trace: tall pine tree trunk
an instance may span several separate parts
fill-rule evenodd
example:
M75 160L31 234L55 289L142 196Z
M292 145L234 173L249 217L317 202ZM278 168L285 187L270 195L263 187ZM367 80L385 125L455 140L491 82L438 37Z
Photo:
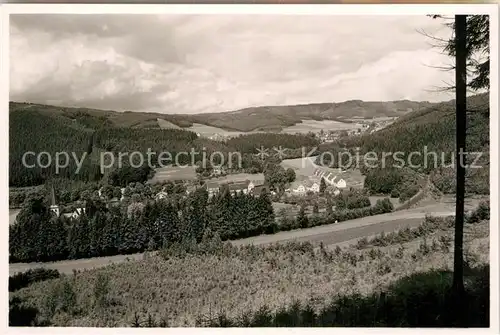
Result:
M463 267L463 238L464 216L465 173L466 115L466 90L467 86L466 77L467 48L466 43L466 15L455 15L455 21L456 27L455 31L456 53L456 67L455 71L456 79L456 164L457 168L456 201L455 231L454 252L454 263L453 286L454 292L461 296L464 290Z

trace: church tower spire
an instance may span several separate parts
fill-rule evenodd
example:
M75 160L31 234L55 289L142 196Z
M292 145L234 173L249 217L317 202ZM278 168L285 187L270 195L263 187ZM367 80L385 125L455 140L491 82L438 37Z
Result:
M58 218L60 214L60 212L59 205L57 204L55 194L55 190L53 185L51 188L51 200L50 211L56 215Z

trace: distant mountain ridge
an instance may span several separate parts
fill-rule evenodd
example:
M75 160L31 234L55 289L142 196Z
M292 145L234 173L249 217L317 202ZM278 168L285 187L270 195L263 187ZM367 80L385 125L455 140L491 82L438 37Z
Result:
M345 102L335 103L315 103L298 105L250 107L239 110L215 113L197 114L172 114L137 112L126 111L122 112L87 108L64 107L16 102L10 102L9 107L10 113L19 110L33 109L45 115L66 119L91 128L98 126L110 126L130 128L188 128L195 123L221 128L226 130L246 132L255 131L279 131L287 127L300 123L304 120L334 120L347 123L349 118L359 118L368 119L380 117L398 117L414 111L429 107L436 104L428 102L418 102L406 100L384 102L372 101L350 100Z

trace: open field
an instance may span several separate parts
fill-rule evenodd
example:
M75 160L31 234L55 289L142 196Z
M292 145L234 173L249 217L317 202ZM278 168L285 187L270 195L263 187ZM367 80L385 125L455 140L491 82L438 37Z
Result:
M351 130L361 128L360 124L354 123L349 123L330 120L324 120L320 121L312 120L302 120L302 122L288 127L283 128L281 132L294 134L295 133L303 133L314 132L318 133L322 130L326 132L330 131L347 130Z
M314 177L314 171L318 168L324 171L328 172L332 172L333 174L338 176L337 179L344 179L346 182L348 188L352 187L355 188L363 188L365 178L358 169L350 170L340 171L336 168L330 168L322 166L320 167L314 163L317 157L318 156L310 156L312 157L307 157L292 159L287 159L282 161L281 164L284 168L292 168L295 172L298 180L302 180L312 178Z
M366 119L361 117L354 117L350 118L341 118L344 120L354 122L364 121L365 122L376 122L374 123L380 122L393 121L397 120L397 117L378 117L370 118Z
M230 131L224 130L224 129L206 125L197 123L192 123L194 124L190 127L185 129L191 131L198 133L202 136L205 137L209 137L218 134L223 136L227 136L231 137L236 136L243 134L245 134L245 132L240 132Z
M195 169L196 168L192 166L180 167L170 166L156 169L154 177L147 182L150 183L161 183L166 181L183 180L197 180L197 175Z
M180 129L182 128L174 124L173 123L163 119L159 118L157 120L158 124L161 129Z
M281 162L281 165L285 168L292 168L296 173L297 177L302 176L307 178L314 175L314 171L318 166L314 162L317 156L310 156L312 157L307 157L292 159L286 159Z
M348 246L339 251L314 249L305 245L292 244L262 248L244 248L217 254L162 257L156 254L99 269L81 272L68 277L36 283L15 293L40 309L44 316L48 300L55 296L63 283L69 283L75 295L74 303L71 307L75 312L71 315L58 311L51 319L56 326L132 326L135 320L146 326L148 317L155 322L170 326L196 326L200 316L214 317L221 312L232 318L255 312L265 304L272 312L296 302L312 304L313 310L317 311L329 303L337 296L358 294L362 296L382 290L403 277L417 272L452 269L453 251L440 242L439 236L446 236L452 243L453 229L442 227L435 231L429 231L404 243L375 247L368 245L366 249L360 250L354 246ZM466 226L464 244L468 260L473 267L489 263L489 221ZM107 309L102 309L94 303L95 288L98 276L108 278Z
M248 180L251 181L257 181L264 182L264 176L262 173L254 174L243 173L239 173L237 174L232 174L215 178L210 179L207 181L214 182L224 183L235 182L239 182Z

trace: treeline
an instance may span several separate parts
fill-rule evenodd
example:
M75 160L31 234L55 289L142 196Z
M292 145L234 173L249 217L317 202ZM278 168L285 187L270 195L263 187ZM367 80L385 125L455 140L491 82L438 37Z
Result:
M366 176L363 187L373 194L390 194L391 197L398 198L402 203L415 195L423 186L425 182L424 178L414 171L408 168L398 169L400 168L381 168L377 169L371 169L366 172Z
M347 192L342 192L333 198L333 202L336 210L351 209L370 207L371 203L369 198L363 191L357 190L351 190Z
M394 209L392 202L387 198L381 200L377 200L376 206L360 208L333 210L331 204L327 204L325 213L319 213L317 204L313 207L313 216L307 216L305 212L305 206L301 206L297 217L291 217L284 211L281 213L278 227L279 231L287 231L296 229L307 228L340 222L370 216L388 213L392 212Z
M28 200L17 218L17 222L9 227L9 249L11 262L55 261L60 260L135 253L147 250L155 250L168 244L188 240L200 241L206 228L217 233L223 240L242 238L267 233L272 233L277 229L271 202L268 195L264 193L259 197L244 195L231 196L227 190L209 200L206 190L200 189L193 194L176 202L163 201L131 204L127 208L115 207L108 208L97 200L88 200L85 214L76 219L70 219L63 216L57 218L51 215L43 197L34 197Z

